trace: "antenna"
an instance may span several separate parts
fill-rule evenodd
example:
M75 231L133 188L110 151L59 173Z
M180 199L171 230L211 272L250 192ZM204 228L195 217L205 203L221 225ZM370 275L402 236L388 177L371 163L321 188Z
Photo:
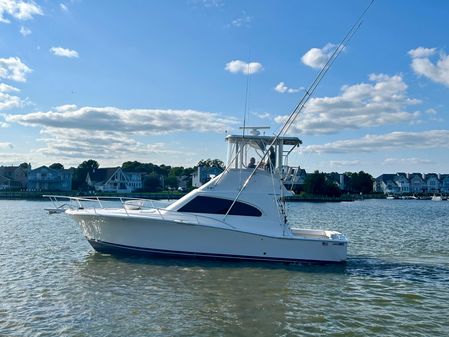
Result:
M249 89L250 85L251 69L250 65L251 63L251 50L249 50L249 60L247 66L247 77L245 93L245 101L244 110L243 127L242 136L245 137L245 132L246 120L248 103Z
M254 136L256 136L260 135L260 131L258 130L266 129L270 129L270 127L268 126L260 126L262 127L256 126L244 126L239 128L239 129L243 129L243 133L244 133L246 129L250 130L250 134Z

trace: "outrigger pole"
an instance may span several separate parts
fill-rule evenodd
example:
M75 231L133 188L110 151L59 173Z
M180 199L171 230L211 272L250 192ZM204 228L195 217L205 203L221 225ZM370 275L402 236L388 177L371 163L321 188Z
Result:
M344 49L360 27L367 12L373 4L375 0L371 0L369 4L360 15L333 52L328 60L305 92L303 96L289 116L284 124L271 143L268 149L275 144L281 135L285 135L293 123L305 107L305 106L312 96L319 84L330 69L337 58ZM246 188L249 182L253 177L257 170L257 166L245 181L233 202L225 214L224 219L225 219L245 188ZM264 161L267 156L269 151L265 150L264 154L260 161Z

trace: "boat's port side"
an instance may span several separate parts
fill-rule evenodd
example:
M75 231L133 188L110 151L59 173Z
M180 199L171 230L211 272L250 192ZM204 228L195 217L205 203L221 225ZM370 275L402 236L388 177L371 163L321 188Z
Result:
M342 234L338 232L334 231L322 230L304 229L296 228L291 228L291 231L293 235L299 237L308 239L327 240L333 240L346 242L347 241L346 237Z

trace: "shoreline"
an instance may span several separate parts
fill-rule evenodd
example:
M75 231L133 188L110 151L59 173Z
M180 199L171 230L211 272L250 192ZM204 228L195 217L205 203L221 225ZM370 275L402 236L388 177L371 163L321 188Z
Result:
M50 200L46 197L43 197L43 195L55 195L77 197L115 197L134 198L138 198L158 200L175 200L179 199L185 195L186 193L164 191L165 192L143 193L124 193L120 194L114 193L104 193L86 194L74 191L68 192L40 192L18 191L0 191L0 200L39 200L46 201Z
M0 191L0 200L39 200L43 201L50 200L42 195L59 195L77 197L113 197L136 198L159 200L177 200L187 194L187 192L178 192L170 191L154 192L132 193L94 193L96 194L81 193L77 191L64 192L60 191L56 192L46 192L16 191ZM300 195L286 196L284 201L291 202L351 202L369 199L386 199L386 195L370 194L361 196L359 195L349 194L351 195L343 195L339 197L330 197L310 195ZM432 196L424 196L416 199L406 198L395 198L395 200L430 200ZM445 201L448 199L444 198L442 199Z

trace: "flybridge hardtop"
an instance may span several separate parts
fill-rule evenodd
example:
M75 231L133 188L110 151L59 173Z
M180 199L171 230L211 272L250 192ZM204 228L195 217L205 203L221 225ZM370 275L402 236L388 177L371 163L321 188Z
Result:
M152 201L140 199L132 200L120 199L118 206L106 206L111 201L98 198L87 198L67 197L69 205L64 212L78 222L86 238L96 250L103 252L123 252L178 256L289 262L305 261L326 262L342 262L346 260L347 248L347 238L339 232L326 230L300 229L289 223L283 196L289 194L282 182L282 175L287 171L285 164L291 151L302 143L297 137L275 137L256 134L248 135L229 135L225 138L228 145L228 159L225 171L221 174L212 178L209 182L166 207L156 207ZM53 196L54 201L63 200Z

